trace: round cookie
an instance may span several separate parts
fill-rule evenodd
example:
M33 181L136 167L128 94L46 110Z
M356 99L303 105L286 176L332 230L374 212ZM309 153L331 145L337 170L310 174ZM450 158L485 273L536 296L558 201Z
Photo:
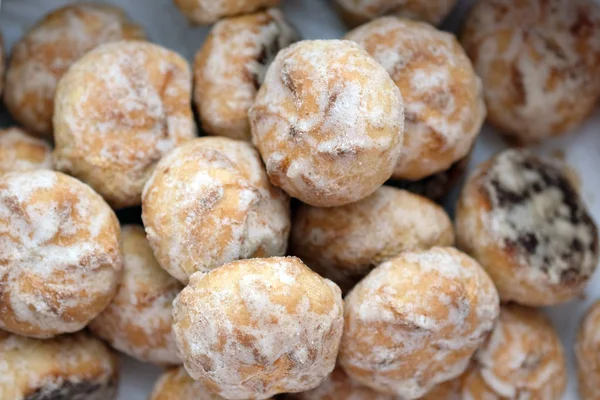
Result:
M213 392L229 399L265 399L279 393L305 391L318 386L334 368L343 327L343 304L340 290L334 283L319 276L294 257L275 257L266 259L238 260L204 274L199 272L191 276L190 283L175 300L173 314L174 321L173 328L178 348L186 369L192 378L198 380Z
M580 325L575 345L575 350L578 372L579 393L582 400L595 400L600 399L600 302L596 302L591 307L586 314Z
M173 365L180 364L172 332L172 301L184 287L162 269L154 257L142 227L137 225L127 225L122 228L122 249L124 256L124 273L116 295L109 307L93 320L89 326L91 331L106 341L114 348L143 362L149 362L159 365Z
M581 293L595 270L598 262L598 229L575 188L569 180L569 175L558 161L539 157L523 150L506 150L479 166L469 178L462 190L456 210L456 232L458 246L477 259L492 277L503 301L513 301L530 306L545 306L564 302L577 296Z
M488 121L500 130L506 137L519 144L537 143L549 137L562 134L578 126L592 111L600 94L600 7L590 0L483 0L476 3L466 21L461 40L479 75L483 81L484 95L488 111Z
M149 400L225 400L224 398L211 392L201 383L192 379L187 373L183 367L177 367L169 370L162 374L157 381L150 396Z
M545 316L539 311L512 304L502 307L499 320L487 341L477 352L472 366L461 380L463 399L510 399L561 400L566 387L567 375L566 362L561 342L554 328Z
M285 400L402 400L395 396L379 393L365 386L359 384L349 378L342 368L338 366L333 371L318 387L312 390L286 396Z
M88 186L64 174L52 171L39 170L27 172L14 172L0 175L0 283L0 329L21 335L39 338L47 338L64 333L79 331L108 306L115 294L121 275L123 261L119 245L120 237L118 221L114 213L101 197Z
M472 150L467 156L454 163L449 169L416 181L403 180L399 181L390 180L387 184L391 185L428 198L436 202L442 202L459 184L466 174L470 160L471 160Z
M12 127L13 128L0 129L0 174L15 171L27 171L41 169L52 169L53 163L51 153L51 147L46 141L32 136L20 128Z
M436 25L440 23L450 12L458 0L336 0L336 4L343 18L349 26L354 27L384 15L388 15L424 21Z
M278 5L281 0L174 0L175 5L179 8L182 13L194 23L199 24L211 24L224 17L230 17L238 15L252 13L264 8L273 7Z
M157 45L136 41L123 41L100 46L88 53L73 65L59 83L55 97L54 132L56 147L54 154L57 168L86 182L102 195L114 209L140 205L142 188L159 160L171 149L195 136L195 125L190 103L192 85L191 74L187 61L177 54Z
M426 23L405 20L395 17L381 17L346 34L346 39L354 41L367 50L388 72L402 93L404 104L405 127L403 152L391 178L399 180L419 180L449 169L455 163L468 155L479 133L486 114L480 79L476 75L470 61L454 35L441 31Z
M119 374L117 356L99 340L84 331L47 340L37 340L15 335L0 331L0 398L8 400L51 400L55 399L92 400L111 400L116 398Z
M270 184L257 151L248 143L221 137L206 137L194 140L177 148L162 159L145 187L143 197L142 216L149 242L160 265L168 272L186 285L190 275L197 271L207 272L231 261L247 258L285 255L290 228L289 198L282 192Z
M195 83L194 98L203 129L209 134L239 139L250 140L250 127L248 119L248 112L254 101L258 90L263 81L268 67L275 57L279 50L298 40L298 36L294 29L284 18L282 12L276 9L271 9L264 12L221 20L214 25L202 47L195 57L194 71Z
M454 235L452 223L443 209L426 198L398 189L387 186L383 186L370 196L357 202L342 206L329 208L319 208L301 204L295 210L290 239L290 253L300 258L312 269L319 274L336 282L345 293L376 266L405 251L426 249L436 246L451 246L454 242Z
M130 22L124 12L119 8L107 5L80 3L67 6L53 11L41 19L13 48L7 73L4 101L12 116L31 132L48 137L52 137L52 118L54 106L54 96L58 82L71 65L90 50L103 43L127 39L144 39L145 35L142 28Z
M319 207L337 206L357 201L370 195L390 177L400 155L403 137L403 107L400 92L385 69L356 44L350 41L319 40L299 42L279 52L269 69L249 114L253 141L262 156L271 182L302 202Z
M355 286L345 299L345 327L339 354L339 362L349 376L360 383L382 393L399 396L406 399L415 399L423 396L437 384L458 377L467 367L470 359L492 329L499 311L499 301L497 292L491 280L476 261L453 248L437 247L426 251L406 252L380 265Z

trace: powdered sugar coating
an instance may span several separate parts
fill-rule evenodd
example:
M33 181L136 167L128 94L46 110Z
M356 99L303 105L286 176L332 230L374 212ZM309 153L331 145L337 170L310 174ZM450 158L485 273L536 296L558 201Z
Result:
M244 16L225 19L215 24L195 59L194 71L195 79L194 97L203 128L207 133L239 139L250 140L250 127L248 119L248 111L254 102L258 89L262 83L267 69L279 50L298 40L297 34L284 18L283 14L278 9L271 9L266 11Z
M124 256L124 273L116 295L109 307L91 322L89 326L92 332L105 340L116 349L144 362L149 362L159 365L175 365L180 363L172 333L172 303L177 294L183 289L182 285L163 270L155 259L142 227L135 225L127 225L122 228L122 248Z
M90 50L103 43L127 39L144 39L145 35L142 29L129 21L124 12L116 7L98 4L78 3L55 10L42 19L14 46L7 73L6 90L4 101L12 116L28 129L37 134L51 137L54 96L58 81L73 63Z
M86 185L72 178L57 172L40 170L28 172L12 172L0 176L0 284L0 329L31 337L46 338L59 334L81 330L109 304L115 293L122 269L122 257L119 245L120 235L118 222L114 213L101 197Z
M195 136L195 125L191 108L191 72L187 61L177 54L157 45L136 41L121 41L100 46L88 53L72 66L57 88L54 121L56 148L54 154L58 168L88 183L96 190L115 208L140 205L142 188L158 161L171 149Z
M436 246L451 246L454 242L454 233L450 219L443 209L432 202L420 196L384 185L370 196L360 201L343 206L328 208L318 208L302 204L295 210L290 243L290 253L299 257L313 270L337 283L345 293L377 265L405 251L426 249Z
M197 400L225 400L224 398L209 391L201 382L193 380L187 373L183 367L178 367L169 370L162 374L157 381L151 394L149 400L186 400L190 399Z
M5 172L16 171L26 171L40 169L52 169L53 165L51 154L51 147L46 141L32 136L20 128L13 127L0 130L0 174Z
M143 196L143 219L149 242L160 265L173 276L185 284L195 271L207 272L228 262L245 258L285 255L290 227L289 199L284 193L270 185L257 151L249 143L221 137L206 137L197 139L175 149L163 158L146 185Z
M335 0L338 6L347 23L351 26L356 26L385 15L390 15L424 21L436 25L440 23L449 13L453 7L457 2L457 0Z
M506 150L479 167L468 180L460 197L456 215L458 244L481 263L493 279L504 301L515 301L529 306L551 305L566 301L581 293L596 268L598 261L598 229L573 185L564 167L555 160L542 158L522 150Z
M514 305L502 306L499 320L490 336L474 357L474 364L462 379L462 399L488 399L493 400L508 399L561 400L566 387L567 373L564 352L558 336L550 322L539 311Z
M210 24L222 18L252 13L264 8L273 7L278 5L281 0L174 0L175 4L181 11L185 15L193 22L199 24Z
M579 393L582 400L596 400L600 398L600 302L596 302L590 308L581 322L575 344L575 351L578 371Z
M481 128L486 114L480 79L476 76L470 61L454 35L436 29L429 24L392 17L381 17L346 34L346 39L355 41L384 66L401 91L404 101L405 126L404 149L392 176L396 179L418 180L450 168L453 163L467 156Z
M175 300L173 313L176 342L187 372L214 392L229 399L264 399L279 393L305 391L318 386L334 368L343 327L343 306L340 289L332 282L319 276L294 257L243 260L230 263L205 274L198 272L191 277L190 283Z
M286 396L286 400L378 400L402 400L398 397L379 393L350 379L341 367L337 366L334 370L323 383L316 388L312 390L292 395Z
M61 336L47 340L35 340L0 331L0 398L9 400L49 400L58 399L81 400L111 400L116 397L118 378L117 358L101 341L84 332Z
M493 283L482 268L471 258L453 248L438 247L425 251L405 253L380 265L358 284L345 298L345 328L338 361L351 378L379 392L400 396L407 399L415 399L424 395L437 384L457 377L465 370L471 357L491 330L499 312L499 298Z
M315 206L337 206L357 201L371 194L389 178L400 154L403 137L403 107L400 92L385 69L356 44L350 41L318 40L299 42L279 52L267 73L265 80L249 113L253 140L262 156L272 183L303 202Z
M600 7L591 0L524 0L482 0L476 4L467 20L462 37L462 42L484 84L484 93L487 105L489 121L499 128L505 135L520 143L539 142L548 137L564 133L581 123L593 109L600 93Z

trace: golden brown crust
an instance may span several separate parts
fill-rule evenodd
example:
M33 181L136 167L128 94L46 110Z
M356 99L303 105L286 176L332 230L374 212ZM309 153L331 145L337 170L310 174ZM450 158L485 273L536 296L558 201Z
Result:
M406 252L380 265L358 284L345 298L345 328L340 349L339 362L349 376L358 382L380 392L412 399L422 397L437 384L457 377L464 372L472 356L491 331L499 312L499 298L492 281L476 261L455 249L447 247L437 247L426 251Z
M59 399L88 400L110 400L116 398L119 371L117 357L106 345L86 332L81 332L46 340L36 340L0 332L0 398L14 400L36 400Z
M50 144L42 139L37 138L30 135L25 131L16 127L0 129L0 174L13 171L27 171L41 169L52 169L53 164Z
M356 44L350 41L316 40L299 42L279 52L267 73L265 80L249 113L253 140L261 155L272 183L303 202L318 207L337 206L357 201L373 193L389 178L399 158L403 139L403 110L401 94L385 69Z
M236 139L250 140L250 127L248 119L248 111L252 105L269 66L279 50L298 40L297 34L285 19L280 10L272 9L254 14L224 19L214 25L195 59L194 70L195 83L194 98L204 131L212 135L226 136Z
M581 322L575 344L575 350L578 372L579 393L582 400L600 400L600 300L592 305Z
M290 228L289 198L281 191L270 184L257 151L249 143L222 137L204 137L189 142L171 152L161 160L145 188L143 196L142 216L150 244L160 265L173 276L185 284L195 271L207 272L228 262L245 258L279 256L285 254Z
M429 24L392 17L381 17L348 33L345 38L357 42L386 69L402 93L406 118L403 152L393 173L392 179L418 180L448 169L455 162L467 156L479 133L486 114L482 93L481 82L477 76L469 59L454 35L436 29Z
M12 172L0 176L0 329L31 337L46 338L59 334L81 330L108 305L114 296L121 274L123 262L119 244L120 239L119 224L114 212L90 187L59 172L38 170L29 172Z
M67 6L53 11L41 19L13 48L7 73L4 101L12 116L31 132L48 137L52 137L52 120L54 96L57 83L72 64L87 52L100 44L119 40L134 39L143 40L145 36L143 30L138 26L130 22L124 12L116 7L105 5L82 3Z
M336 5L346 24L351 27L355 27L369 21L385 15L389 15L406 18L425 21L432 24L437 25L446 17L458 0L336 0Z
M90 323L89 329L116 349L144 362L149 362L159 365L175 365L180 363L171 329L172 321L172 301L183 288L181 283L166 273L157 262L147 241L143 227L135 225L127 225L122 228L122 249L124 256L124 273L116 295L109 307L105 310Z
M194 137L196 129L190 102L192 83L191 73L188 63L180 55L157 45L138 41L122 41L102 45L91 51L75 63L64 76L57 87L54 122L56 148L54 154L57 168L83 180L95 189L115 208L140 205L142 189L158 161L171 149Z
M456 229L458 246L476 258L489 273L497 287L503 301L514 301L531 306L551 305L569 300L581 293L595 269L598 258L598 235L596 226L561 164L551 159L542 158L525 151L515 150L506 150L478 167L464 186L456 209Z
M466 21L461 40L479 75L483 81L484 93L488 110L488 120L510 139L519 144L532 144L569 131L581 123L592 111L600 94L600 40L600 7L592 1L586 0L483 0L476 3Z
M300 258L313 270L337 283L345 293L375 267L405 251L428 249L435 246L449 246L454 244L454 234L451 221L443 209L429 200L414 194L387 186L383 186L372 195L358 202L342 206L323 209L302 204L295 211L290 240L290 253Z
M252 13L264 8L274 7L278 5L281 0L174 0L175 5L179 8L182 13L194 23L199 24L211 24L224 17L231 17L239 15Z
M299 392L315 388L334 368L343 326L343 307L340 289L334 283L319 276L294 257L272 257L272 258L235 261L205 274L199 272L191 276L190 283L175 300L173 313L174 323L173 328L178 348L187 372L213 392L230 399L266 398L284 392Z

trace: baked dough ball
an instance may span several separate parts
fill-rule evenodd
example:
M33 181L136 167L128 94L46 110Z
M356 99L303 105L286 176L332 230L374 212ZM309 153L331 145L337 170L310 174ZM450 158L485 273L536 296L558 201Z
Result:
M514 305L502 306L499 320L487 341L478 351L474 359L473 365L461 380L463 399L520 399L543 400L559 400L563 398L567 379L566 361L560 340L552 325L542 313L536 310Z
M160 365L175 365L180 363L171 329L172 321L172 303L177 294L183 289L182 285L163 270L155 259L142 226L129 225L122 228L122 249L124 256L124 273L116 295L110 306L91 322L89 329L116 349L144 362L149 362Z
M377 265L405 251L426 249L436 246L451 246L454 242L454 235L452 223L443 209L429 200L414 194L387 186L383 186L370 196L355 203L331 208L317 208L302 204L295 210L290 243L290 253L300 258L313 270L337 283L345 293Z
M503 301L513 301L530 306L554 305L573 298L581 293L595 270L598 262L598 235L597 228L562 165L555 160L542 158L523 150L506 150L479 166L469 178L460 196L456 212L456 229L458 246L480 262L493 279Z
M341 14L348 25L354 27L384 15L389 15L420 20L436 25L440 23L450 12L458 0L335 0Z
M46 141L32 136L20 128L12 127L13 128L0 129L0 174L13 171L27 171L41 169L52 169L53 165L50 146Z
M294 257L244 260L233 262L205 274L200 272L193 275L189 284L175 300L173 314L174 322L173 329L180 354L188 373L212 391L228 399L264 399L279 393L305 391L318 386L334 368L343 327L343 307L340 289L334 283L319 276Z
M459 184L466 174L472 153L472 149L467 156L454 163L450 168L446 170L416 181L405 180L399 181L390 181L388 184L423 196L437 202L442 202Z
M275 57L279 50L298 40L294 29L284 18L283 14L278 9L272 9L259 13L226 19L215 24L195 59L194 72L195 79L194 98L203 128L208 134L223 136L239 139L250 140L250 128L248 118L248 111L253 103L259 88L262 83L268 67Z
M492 281L476 261L453 248L437 247L426 251L406 252L380 265L355 286L345 299L345 327L340 349L339 362L351 378L379 392L399 396L406 399L415 399L424 395L437 384L455 378L464 372L471 357L492 329L499 312L499 298Z
M589 310L581 323L575 345L575 351L578 370L579 392L582 400L596 400L600 399L600 301L594 304Z
M160 265L173 276L185 284L195 271L207 272L231 261L245 258L278 256L285 255L290 228L289 198L278 189L270 185L257 151L248 143L221 137L205 137L190 142L176 149L163 158L145 187L143 198L142 216L149 242Z
M384 68L353 42L332 40L301 41L280 51L269 69L249 115L253 140L265 163L271 182L305 203L315 206L337 206L357 201L373 193L389 178L400 154L403 137L403 107L400 92Z
M183 367L177 367L167 371L160 376L154 387L149 400L225 400L225 398L211 392L201 383L192 379L187 373Z
M120 237L118 220L108 205L90 187L59 172L38 170L27 172L14 172L0 175L0 283L0 328L21 335L40 338L48 338L59 334L81 330L108 305L114 296L121 274L123 261L119 246Z
M47 340L37 340L15 335L0 331L0 398L8 400L52 400L56 399L91 400L110 400L116 398L118 378L118 367L117 358L113 352L99 340L84 331Z
M468 155L485 119L485 110L480 79L476 75L470 61L454 35L441 31L426 23L405 20L395 17L381 17L346 34L346 39L355 41L383 65L401 91L404 100L405 130L403 152L393 173L393 179L418 180L446 170L454 163Z
M135 41L124 41L102 45L91 51L73 65L60 82L56 92L54 122L56 148L54 154L57 167L89 184L115 208L122 208L141 204L142 189L158 161L171 149L195 136L195 125L191 108L191 73L187 61L174 52L150 43Z
M467 19L462 38L462 42L483 82L484 93L488 111L488 120L509 138L520 144L536 143L549 137L565 133L580 124L595 107L600 91L600 7L589 0L483 0L476 3Z
M52 137L52 120L55 90L58 82L71 65L90 50L103 43L126 39L144 39L145 35L140 27L130 22L124 12L116 7L98 4L79 3L60 8L48 14L35 25L13 48L7 73L4 100L6 106L14 118L30 131L49 137Z
M296 394L288 395L284 399L291 400L402 400L395 396L379 393L365 386L359 384L349 378L342 368L338 366L334 370L318 387L312 390Z
M278 5L281 0L174 0L175 5L179 8L182 13L194 23L199 24L210 24L222 18L252 13L264 8L273 7Z

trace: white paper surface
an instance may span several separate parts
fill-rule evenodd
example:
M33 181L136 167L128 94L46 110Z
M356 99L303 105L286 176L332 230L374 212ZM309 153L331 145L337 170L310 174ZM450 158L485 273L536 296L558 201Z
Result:
M192 27L173 5L171 0L106 0L105 2L119 5L126 10L131 18L145 28L151 40L178 52L191 61L204 39L209 28ZM600 170L600 109L596 109L594 115L572 134L549 142L537 149L541 153L552 153L559 150L565 153L567 162L577 171L582 183L582 194L592 213L595 221L600 222L600 181L598 177ZM346 29L331 6L332 0L282 0L284 12L305 39L330 39L342 37ZM546 310L560 335L567 355L570 374L568 388L564 398L570 400L578 399L573 354L575 333L582 315L592 302L600 297L600 272L594 276L584 298ZM0 17L0 27L8 49L36 21L47 12L62 5L74 2L67 0L1 0ZM122 378L118 400L146 400L159 373L160 369L122 356ZM485 127L477 143L470 168L486 159L507 145L489 127ZM457 30L471 1L466 0L453 12L444 25L446 30ZM10 122L0 114L0 126L5 126Z

